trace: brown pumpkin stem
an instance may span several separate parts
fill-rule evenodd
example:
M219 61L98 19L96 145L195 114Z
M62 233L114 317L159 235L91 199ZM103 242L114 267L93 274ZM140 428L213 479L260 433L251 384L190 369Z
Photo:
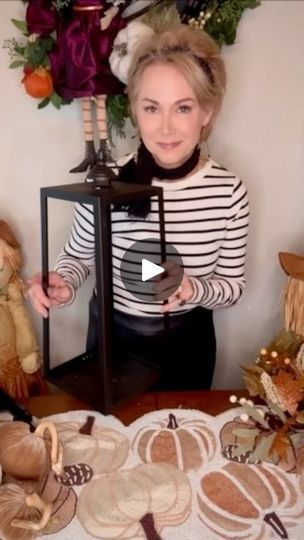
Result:
M146 535L147 540L162 540L155 528L154 520L153 515L152 513L146 513L139 521Z
M266 514L263 519L273 530L277 535L278 536L283 539L288 539L288 535L286 530L280 519L275 512L271 512L271 513Z
M95 417L93 416L88 416L84 425L79 429L79 433L82 434L87 435L91 435L92 433L92 429L95 421Z
M169 416L169 421L167 427L167 429L172 429L174 430L178 428L179 427L175 416L174 414L170 413Z

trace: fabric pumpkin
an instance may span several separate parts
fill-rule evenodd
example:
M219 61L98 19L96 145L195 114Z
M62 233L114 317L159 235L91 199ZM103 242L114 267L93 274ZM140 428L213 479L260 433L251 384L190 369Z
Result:
M37 493L29 493L25 491L21 485L13 484L3 484L0 488L0 513L1 517L0 528L0 533L4 536L5 540L30 540L35 536L37 531L41 530L50 517L51 511L51 504L43 502ZM34 523L34 528L29 525Z
M73 489L60 485L53 471L50 471L48 475L37 482L33 482L17 480L7 475L4 478L4 483L0 488L0 514L2 517L0 527L0 531L4 536L6 540L29 540L38 534L38 530L40 534L54 534L65 528L73 518L76 510L77 496Z
M197 469L214 457L217 446L216 438L210 428L206 426L205 421L196 420L192 421L178 419L170 412L168 420L161 422L160 428L150 429L145 428L138 433L133 442L133 448L139 455L143 462L166 462L174 465L186 472Z
M140 21L132 21L123 29L118 32L113 44L113 49L109 59L109 61L112 73L120 80L127 85L128 79L128 73L134 52L141 39L153 35L153 31L151 27Z
M142 464L130 470L122 470L111 474L103 475L86 485L80 495L77 508L77 516L84 528L91 534L100 538L113 539L133 539L142 536L143 530L146 534L142 538L161 540L159 534L163 527L181 525L188 517L191 510L191 487L186 475L171 465L163 464Z
M86 423L83 425L77 422L70 422L56 423L56 427L59 439L63 447L63 465L66 466L81 462L88 464L93 469L93 473L97 474L114 471L122 466L126 460L129 452L129 441L124 435L113 429L102 426L97 426L94 424L95 420L94 416L89 416Z
M61 452L54 425L50 421L41 422L37 427L34 433L31 432L29 425L23 422L3 422L0 426L0 463L2 468L5 473L17 479L24 480L38 480L48 473L51 466L57 474L61 474L62 470L61 461ZM50 433L51 437L51 445L44 438L44 434L47 429ZM49 452L49 445L51 448Z
M289 529L299 523L295 518L304 513L304 501L299 498L295 488L285 473L277 467L267 464L254 466L245 464L228 463L220 469L209 472L202 477L198 491L198 502L200 510L199 516L203 523L207 526L221 538L237 540L245 538L249 540L267 540L271 538L288 538L284 522Z

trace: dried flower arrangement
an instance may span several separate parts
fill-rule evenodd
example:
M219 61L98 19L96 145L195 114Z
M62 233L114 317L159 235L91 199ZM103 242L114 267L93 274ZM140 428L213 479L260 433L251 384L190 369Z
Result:
M279 253L280 264L288 277L284 293L284 308L285 328L281 331L267 348L262 348L254 364L242 367L246 386L250 396L258 397L259 405L245 398L238 400L236 396L230 396L230 402L240 404L245 412L238 418L226 425L221 436L224 455L230 452L231 459L243 456L250 462L269 461L279 465L289 471L304 471L304 328L303 324L304 284L304 257L286 253Z

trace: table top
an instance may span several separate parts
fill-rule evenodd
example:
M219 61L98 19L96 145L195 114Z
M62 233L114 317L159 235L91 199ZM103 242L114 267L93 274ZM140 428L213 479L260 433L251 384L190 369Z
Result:
M129 401L122 405L114 406L113 414L127 425L146 413L156 410L167 408L178 408L197 409L212 415L216 415L230 408L229 396L233 394L239 397L244 396L248 397L247 390L212 390L210 391L157 392L149 392ZM20 403L29 410L32 415L39 417L43 417L53 414L82 409L91 410L91 407L78 399L66 394L51 394L43 396L20 399Z

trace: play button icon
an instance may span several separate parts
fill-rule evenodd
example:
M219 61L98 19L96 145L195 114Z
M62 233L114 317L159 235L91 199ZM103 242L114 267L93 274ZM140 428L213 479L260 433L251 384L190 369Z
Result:
M163 267L157 265L150 261L146 259L142 259L142 281L146 281L166 271Z
M123 287L134 297L146 303L150 303L158 301L162 301L173 295L177 290L181 283L183 278L183 262L182 258L174 246L168 243L165 244L165 248L166 256L164 261L162 254L161 245L159 241L153 238L146 238L146 239L135 242L126 250L120 264L120 276ZM114 257L115 259L115 252L113 252Z

